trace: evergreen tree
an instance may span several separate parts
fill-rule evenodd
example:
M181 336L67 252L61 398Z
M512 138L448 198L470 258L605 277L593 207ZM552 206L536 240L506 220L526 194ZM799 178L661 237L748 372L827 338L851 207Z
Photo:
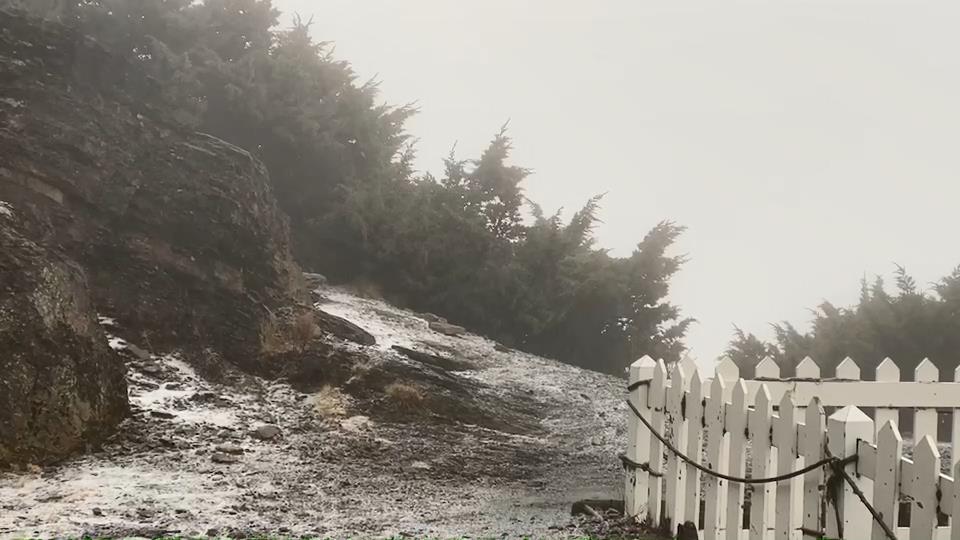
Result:
M269 0L39 0L29 6L42 15L71 23L156 81L167 118L238 145L261 159L268 169L279 204L289 216L298 262L339 282L360 278L374 281L396 302L436 313L515 346L591 368L622 374L624 366L644 353L676 361L683 351L683 336L692 321L681 316L678 308L666 301L669 281L685 260L666 253L683 229L668 222L658 224L628 258L616 258L594 246L593 231L602 196L593 197L565 223L560 212L549 216L525 197L522 184L531 171L510 163L512 143L504 125L477 159L460 160L450 151L442 178L416 174L411 165L415 150L403 124L417 109L380 103L376 81L360 82L348 63L333 57L331 45L313 39L310 21L296 19L290 28L278 28L279 13ZM131 97L154 103L155 90L134 87ZM525 207L533 212L531 223L524 219Z
M859 304L849 308L839 308L828 302L822 303L815 312L811 330L802 334L787 322L775 326L775 343L762 343L753 336L738 331L726 352L740 365L754 365L765 355L771 355L780 365L782 375L793 375L796 364L807 355L820 364L822 376L833 376L836 366L847 356L853 358L861 368L861 376L866 379L874 378L876 366L889 356L899 365L902 378L909 379L918 363L927 357L939 368L942 378L950 380L960 359L960 267L932 286L932 291L923 291L902 266L895 266L896 294L890 294L879 276L872 283L862 280Z

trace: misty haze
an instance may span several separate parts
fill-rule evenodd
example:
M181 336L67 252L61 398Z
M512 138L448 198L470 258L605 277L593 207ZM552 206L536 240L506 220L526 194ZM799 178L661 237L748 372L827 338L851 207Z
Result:
M957 141L960 137L960 6L947 2L739 2L734 5L414 0L0 0L0 538L602 538L772 540L951 537L960 417L960 254L948 249L960 227Z

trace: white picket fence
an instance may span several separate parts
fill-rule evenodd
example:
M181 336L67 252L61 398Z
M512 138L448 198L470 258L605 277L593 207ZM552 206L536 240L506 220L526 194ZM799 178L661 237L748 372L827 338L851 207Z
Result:
M797 366L795 378L780 379L777 364L768 359L757 366L755 380L742 380L735 365L727 360L718 365L714 378L703 380L691 363L668 367L645 356L629 367L630 401L658 432L665 435L673 446L709 469L737 477L772 477L794 471L831 455L840 458L856 455L844 468L899 540L960 539L960 527L938 526L941 516L960 516L960 489L955 489L953 477L942 474L937 440L937 408L954 410L950 469L956 477L960 431L960 382L938 382L938 369L926 359L916 369L913 381L901 381L898 367L888 358L877 368L877 381L860 381L859 367L849 358L839 365L834 379L820 379L817 364L808 358ZM887 540L886 535L850 486L824 466L785 482L746 485L702 473L676 457L628 410L627 459L645 467L626 467L625 512L676 532L678 524L690 521L698 525L701 540L800 540L805 537ZM914 420L913 439L917 444L905 444L897 428L898 409L912 408ZM909 507L909 526L902 526L898 513ZM875 408L873 420L858 407ZM840 408L827 419L823 407ZM904 456L904 447L912 448L912 460ZM749 527L743 527L744 511L749 513Z

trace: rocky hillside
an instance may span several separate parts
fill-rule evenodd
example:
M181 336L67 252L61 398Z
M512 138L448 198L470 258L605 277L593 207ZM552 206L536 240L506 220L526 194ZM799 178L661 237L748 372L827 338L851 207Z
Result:
M619 497L622 476L616 454L624 429L621 380L510 350L431 315L417 314L324 285L321 276L309 275L312 293L290 253L287 219L277 208L265 168L247 152L181 124L157 85L134 65L59 23L39 23L0 8L0 482L0 537L215 535L274 535L385 536L393 534L570 536L578 531L568 516L571 502L586 497Z
M34 239L57 246L86 269L97 308L123 317L140 338L158 348L199 342L240 362L252 362L260 348L263 327L270 312L306 294L290 254L286 217L278 210L264 166L241 149L178 124L158 90L153 101L130 100L127 90L156 84L126 62L70 28L54 23L38 24L7 11L0 12L0 155L5 156L0 171L0 198L15 206Z
M237 537L265 534L284 536L385 537L393 535L501 537L574 537L581 531L569 515L572 502L585 498L619 498L622 493L622 472L617 455L625 435L622 380L504 348L475 334L448 335L431 328L430 318L333 288L322 289L316 308L361 326L377 341L372 346L322 337L314 348L360 355L341 385L310 387L288 380L270 380L228 369L218 382L207 379L176 354L153 354L141 359L127 349L126 328L120 318L103 319L112 344L126 357L132 416L100 451L59 464L0 476L0 537L33 536L211 535L226 534Z
M100 311L122 318L129 335L154 350L177 350L197 366L217 365L224 360L252 371L262 369L265 344L283 338L285 316L307 307L302 277L290 254L286 218L277 208L264 166L243 150L178 124L158 91L153 101L128 99L127 90L156 84L127 62L65 26L35 21L0 9L0 198L4 211L0 232L3 242L0 343L10 343L0 361L3 400L12 403L0 409L0 463L46 462L99 440L122 416L126 401L122 361L108 350L101 330L90 323Z

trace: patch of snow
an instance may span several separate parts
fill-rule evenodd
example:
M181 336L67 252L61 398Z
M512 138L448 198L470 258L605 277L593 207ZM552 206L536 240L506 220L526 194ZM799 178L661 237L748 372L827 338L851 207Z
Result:
M121 338L110 336L108 336L108 344L114 351L125 350L127 347L127 342Z
M239 489L228 484L214 486L214 478L198 472L159 468L132 463L117 464L82 459L72 467L57 470L53 478L37 475L11 483L9 475L0 476L0 500L5 501L5 519L0 519L0 537L32 537L34 531L82 531L84 527L106 524L116 527L141 528L150 516L137 510L148 509L151 514L181 516L180 521L201 516L212 525L229 523L229 509ZM189 527L189 523L170 523L167 527L172 530ZM101 516L92 515L92 508L104 508ZM208 496L213 489L219 493L218 497ZM149 493L149 499L144 502L143 493ZM32 511L39 506L44 512Z
M240 420L235 410L221 407L201 406L186 402L201 391L209 390L209 386L204 384L194 369L175 353L157 357L157 364L176 371L176 384L171 388L166 383L155 389L131 393L129 400L132 405L146 411L155 411L174 415L171 421L189 424L207 424L224 428L240 425ZM138 375L133 378L143 378Z
M220 384L205 380L179 355L156 355L150 362L129 361L130 402L137 413L126 421L116 441L106 444L102 452L65 461L38 474L0 474L0 537L127 536L167 531L178 536L201 536L210 528L225 534L232 528L261 533L283 531L315 537L382 537L388 532L437 537L495 535L550 537L556 530L548 527L568 522L571 501L584 498L614 498L622 488L622 469L616 457L626 439L623 380L516 351L497 352L492 341L472 334L452 338L431 330L419 315L378 301L360 298L332 287L323 290L329 301L317 307L358 324L379 340L375 347L346 344L373 356L400 358L391 345L449 353L475 364L476 370L455 373L481 383L478 393L527 402L541 415L540 431L517 435L470 424L439 426L372 421L346 403L350 417L339 416L339 398L333 390L305 395L284 382L237 375L243 383ZM212 450L225 442L245 449L234 464L212 463ZM248 435L249 430L264 423L280 425L283 436L262 442ZM478 477L457 477L465 462L484 470ZM528 455L549 456L549 466L526 460ZM336 413L327 418L317 412L318 401ZM127 346L122 338L108 336L115 350ZM398 465L410 465L408 474L398 474ZM157 419L149 411L170 413Z
M14 219L14 214L12 205L4 201L0 201L0 215L4 216L10 219Z
M381 302L359 298L339 289L328 288L325 293L330 302L318 304L319 309L357 324L376 338L377 342L375 347L381 350L390 350L393 345L397 345L410 348L424 332L434 333L427 328L427 322L414 317L410 314ZM394 318L404 320L405 324L398 324ZM381 314L388 314L390 318L385 317Z
M116 327L117 323L114 318L102 316L98 316L98 322L101 326L110 327Z
M169 354L161 357L160 358L161 363L176 369L182 377L189 381L198 381L200 378L192 366L191 366L177 354Z
M228 409L208 410L210 409L187 409L189 410L173 411L177 416L175 420L183 423L192 424L207 424L223 428L228 428L240 425L240 420L234 412Z
M2 97L4 98L0 98L0 103L3 103L10 107L14 109L24 107L24 102L22 101L7 97Z
M165 405L169 405L175 400L185 398L194 394L195 390L183 390L171 389L161 386L160 388L130 397L130 402L146 410L162 410Z
M341 428L349 432L358 432L362 430L370 428L371 424L370 419L366 416L359 415L348 418L340 423Z

